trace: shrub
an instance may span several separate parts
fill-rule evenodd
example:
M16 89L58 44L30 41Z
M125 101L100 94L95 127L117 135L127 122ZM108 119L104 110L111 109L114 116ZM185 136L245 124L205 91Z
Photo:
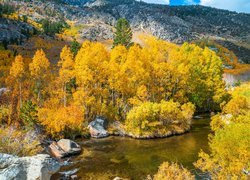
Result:
M54 35L57 33L59 33L64 29L62 28L68 27L67 23L65 21L53 22L49 21L51 20L45 19L42 22L42 28L45 34L53 36Z
M34 155L42 151L42 148L38 139L37 135L32 134L25 131L15 129L11 127L7 127L9 128L0 128L0 152L3 153L11 154L19 156L25 156Z
M2 3L4 4L0 4L0 16L1 18L3 14L10 15L15 12L15 7L13 5L6 3Z
M154 180L165 180L169 179L169 180L173 179L182 180L194 180L195 178L189 171L181 166L180 166L176 163L172 163L164 162L159 168L158 172L154 176Z
M27 101L27 103L26 101L20 110L20 118L25 125L26 127L30 128L34 127L34 126L37 122L37 107L36 105L31 102L33 101Z
M235 88L231 93L232 95L232 99L222 108L222 112L212 117L211 126L212 130L215 131L225 127L227 125L233 123L245 123L250 124L250 98L249 94L250 86L246 86L250 84L244 84L239 87Z
M181 106L179 103L171 101L163 101L160 103L155 103L149 102L143 103L139 106L133 108L127 115L125 123L127 131L137 136L146 135L151 135L158 134L163 135L169 131L169 130L173 130L176 126L175 125L184 129L188 129L190 126L192 116L194 112L194 106L190 103L185 104Z
M9 107L7 106L0 106L0 124L7 124L8 123L8 119L10 111Z
M195 163L195 166L205 172L209 173L213 179L248 179L246 174L244 174L244 170L249 172L250 168L250 150L249 152L250 146L250 124L234 123L229 125L222 129L216 130L214 137L210 141L210 155L203 152L199 154L200 159Z
M84 129L84 113L82 109L76 106L70 105L72 106L65 107L61 107L57 109L50 108L42 108L38 110L38 117L39 121L45 128L47 133L53 137L57 138L62 137L70 137L75 138L75 136L80 135L83 133Z

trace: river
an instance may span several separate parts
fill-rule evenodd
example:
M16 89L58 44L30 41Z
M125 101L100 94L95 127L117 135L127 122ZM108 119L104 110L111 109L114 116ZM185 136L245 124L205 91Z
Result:
M108 179L112 179L118 176L118 177L132 179L146 179L147 175L152 175L156 173L159 165L165 161L171 161L180 163L194 173L196 172L193 164L198 158L198 154L201 149L208 152L208 135L210 131L210 127L209 125L210 121L209 117L203 117L200 119L193 119L191 131L182 135L169 137L169 138L146 140L138 140L126 137L116 137L112 136L104 139L91 139L80 142L84 150L82 154L72 159L76 163L63 170L71 170L77 168L78 170L77 176L82 179L104 180Z

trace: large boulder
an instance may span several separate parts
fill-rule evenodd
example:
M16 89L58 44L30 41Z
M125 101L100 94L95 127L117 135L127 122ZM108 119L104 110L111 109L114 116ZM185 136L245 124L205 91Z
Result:
M53 156L57 158L62 158L67 156L67 153L57 144L58 143L54 141L49 145L48 150L48 152Z
M103 138L109 136L109 134L107 130L106 131L107 125L107 121L104 119L100 117L97 117L94 121L90 122L90 125L89 123L88 127L90 131L91 137L98 138Z
M79 154L81 151L81 147L75 142L71 140L67 139L62 139L57 142L53 141L49 146L48 149L49 153L56 157L57 158L61 158L72 155Z
M68 154L77 154L81 152L81 147L75 142L71 140L67 139L62 139L58 141L57 144Z
M27 157L19 157L6 154L0 154L0 179L3 180L35 180L39 179L42 180L50 180L51 176L57 172L58 172L60 168L60 163L53 159L48 155L44 154L39 154L35 156Z

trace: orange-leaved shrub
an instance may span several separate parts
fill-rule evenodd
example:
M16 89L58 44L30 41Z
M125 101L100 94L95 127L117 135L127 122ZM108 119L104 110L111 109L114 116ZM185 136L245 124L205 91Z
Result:
M53 108L42 108L38 109L38 117L39 121L45 128L47 133L53 137L57 138L64 137L69 137L73 138L78 135L82 135L80 134L83 133L84 127L84 111L80 108L78 106L70 105L71 106L64 107L60 107L55 109Z

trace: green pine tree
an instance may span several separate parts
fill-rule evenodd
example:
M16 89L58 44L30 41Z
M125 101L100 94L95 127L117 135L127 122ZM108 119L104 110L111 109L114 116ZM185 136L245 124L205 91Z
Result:
M71 44L70 47L71 47L71 51L74 55L75 56L76 56L78 52L81 47L81 44L75 39L74 39Z
M121 18L117 21L116 28L115 26L116 30L116 31L114 35L114 39L113 46L114 47L118 45L123 45L127 48L128 48L133 44L131 40L132 40L132 36L133 36L131 28L129 23L125 18Z

